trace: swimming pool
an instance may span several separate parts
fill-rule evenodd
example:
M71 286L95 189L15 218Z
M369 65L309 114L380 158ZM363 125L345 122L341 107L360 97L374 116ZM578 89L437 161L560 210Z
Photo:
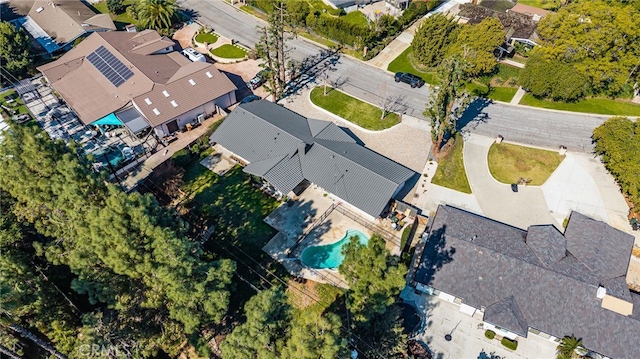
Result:
M349 229L343 238L336 242L327 245L311 246L302 251L301 258L302 263L312 268L319 269L334 269L338 267L344 259L342 252L342 249L345 244L349 242L350 238L354 236L358 237L359 243L364 245L368 245L369 237L357 229Z

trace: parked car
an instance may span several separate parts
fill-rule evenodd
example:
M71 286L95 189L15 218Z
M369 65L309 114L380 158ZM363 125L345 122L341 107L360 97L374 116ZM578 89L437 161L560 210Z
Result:
M262 70L255 75L248 83L247 81L247 85L250 89L254 90L259 87L267 81L267 75L270 70L269 68L264 68L266 69Z
M242 104L249 103L254 101L261 100L261 97L258 96L254 94L252 94L244 98L239 102Z
M418 88L422 87L425 83L423 79L416 75L410 74L412 73L397 72L395 75L395 82L400 82L400 81L404 82L408 84L413 88Z

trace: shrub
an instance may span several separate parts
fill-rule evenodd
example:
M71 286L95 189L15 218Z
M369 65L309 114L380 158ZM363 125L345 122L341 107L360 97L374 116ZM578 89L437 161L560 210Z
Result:
M401 238L400 250L403 250L406 244L406 242L411 232L412 226L407 224L402 233Z
M171 158L171 159L175 165L182 167L186 167L186 166L190 161L190 157L189 153L187 149L182 149L176 152L175 152Z
M494 339L496 334L494 331L490 330L486 330L485 333L485 337L489 339Z
M108 10L113 14L114 14L118 15L123 13L126 11L126 7L123 3L123 0L107 0L106 2Z
M501 344L508 349L512 350L516 350L517 348L517 341L513 341L505 337L501 340Z

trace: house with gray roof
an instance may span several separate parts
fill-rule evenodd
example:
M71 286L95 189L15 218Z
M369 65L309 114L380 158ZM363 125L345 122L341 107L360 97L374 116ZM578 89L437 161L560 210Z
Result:
M390 200L402 190L406 182L414 176L415 172L359 144L343 130L331 122L314 119L309 119L283 107L266 100L262 100L240 105L232 112L211 136L210 140L219 144L246 165L243 171L262 178L271 184L282 194L287 194L305 180L318 186L375 219L387 208Z
M561 338L572 335L580 339L588 350L610 358L640 358L640 346L636 345L640 331L640 294L630 291L625 280L634 241L633 236L577 212L572 212L564 235L551 225L533 225L526 231L450 206L440 206L432 220L424 250L418 259L418 266L413 279L416 289L460 305L461 312L483 316L484 327L511 339L536 335L559 342Z

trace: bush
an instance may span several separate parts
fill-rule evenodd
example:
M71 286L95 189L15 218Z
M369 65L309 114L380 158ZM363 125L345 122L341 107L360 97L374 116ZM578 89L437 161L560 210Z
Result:
M188 150L186 149L182 149L176 152L175 152L171 158L171 159L176 166L184 167L188 166L187 165L190 161L190 155Z
M489 339L494 339L496 334L494 331L490 330L486 330L485 333L485 337Z
M501 344L508 349L512 350L516 350L518 345L517 341L513 341L505 337L501 339Z
M403 250L406 244L406 242L411 232L412 226L408 224L404 229L402 233L401 238L400 250Z
M555 60L550 61L545 59L539 54L534 54L530 56L524 69L521 73L519 81L522 87L538 98L542 98L546 97L555 100L571 102L576 101L584 96L588 85L587 79L581 74L571 65Z
M126 7L123 3L123 0L107 0L106 3L107 7L112 14L118 15L123 13L126 11Z

